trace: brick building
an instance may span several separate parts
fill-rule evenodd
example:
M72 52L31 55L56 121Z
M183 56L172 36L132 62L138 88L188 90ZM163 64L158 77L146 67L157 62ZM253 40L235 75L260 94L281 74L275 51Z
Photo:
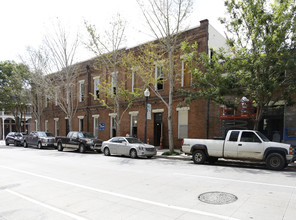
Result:
M79 75L76 81L77 84L76 89L79 94L77 111L72 122L73 126L73 130L78 130L90 132L104 140L116 135L116 127L114 121L116 114L105 108L92 96L88 93L99 94L99 81L103 73L95 67L94 69L95 60L89 60L76 64L78 67ZM172 113L173 125L174 143L176 147L181 147L182 138L187 137L205 138L210 137L221 136L221 126L219 118L219 106L209 103L205 100L199 100L192 102L188 107L177 107L184 98L180 95L175 95L173 102L173 115ZM167 108L161 100L151 92L148 102L151 106L151 119L147 119L147 137L150 143L159 146L161 141L164 147L168 146L167 118L168 114ZM210 54L210 48L217 48L225 46L226 39L220 34L209 24L208 20L203 20L198 27L186 31L182 34L182 38L199 43L198 52L206 52ZM144 141L145 109L145 97L136 100L124 115L121 124L121 135L130 134ZM42 129L49 131L55 135L65 136L69 131L67 118L64 113L54 101L50 101L45 109L42 119ZM177 64L180 68L176 71L180 76L180 80L176 81L175 89L184 88L190 88L191 82L191 74L185 71L184 64L180 57ZM168 97L168 82L164 81L160 92L165 99ZM134 81L136 77L130 79L126 79L126 89L131 91L136 84ZM31 130L35 130L34 124L31 124ZM126 49L134 51L137 47ZM123 100L121 106L126 104ZM137 86L142 86L139 82ZM120 76L119 70L119 78L125 76Z

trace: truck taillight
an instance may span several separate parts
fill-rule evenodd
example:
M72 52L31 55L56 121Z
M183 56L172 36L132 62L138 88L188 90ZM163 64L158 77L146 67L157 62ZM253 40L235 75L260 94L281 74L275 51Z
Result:
M291 146L289 149L289 154L292 155L293 153L293 148Z

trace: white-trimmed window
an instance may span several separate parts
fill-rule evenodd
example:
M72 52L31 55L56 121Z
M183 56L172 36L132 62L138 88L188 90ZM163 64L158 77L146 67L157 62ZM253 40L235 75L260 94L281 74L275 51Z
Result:
M38 122L39 121L35 120L35 130L38 131Z
M84 101L84 91L85 93L84 89L85 91L84 80L80 80L82 81L79 81L79 101L82 102Z
M55 104L57 107L58 103L58 92L56 90L55 95Z
M55 131L55 136L59 136L59 118L54 118L55 129L54 127Z
M82 132L84 130L83 123L84 120L84 116L78 116L79 122L79 132Z
M93 78L94 82L94 93L93 94L95 95L94 100L97 100L95 99L97 98L95 97L99 98L99 89L100 77L98 76Z
M115 95L116 95L117 91L117 81L116 76L117 74L118 76L118 71L116 75L115 72L112 72L114 73L111 73L111 93Z
M109 114L110 118L110 138L115 137L116 137L116 113L111 113Z
M96 137L98 137L98 133L99 129L98 130L99 124L99 115L95 115L91 116L93 117L93 135Z
M129 112L130 116L131 116L130 119L130 135L134 137L137 137L138 135L138 113L140 112L136 111L131 111L133 112Z
M45 132L48 132L48 120L45 120Z
M135 72L136 71L132 70L132 92L134 92L135 80Z
M188 138L188 115L189 107L184 107L182 108L177 108L178 114L178 139Z
M163 67L158 65L158 66L155 67L155 81L156 79L155 89L156 91L163 90L164 88L163 82L164 78Z
M182 65L181 80L181 87L187 86L191 86L192 84L192 74L189 67L187 66L185 61L182 61Z

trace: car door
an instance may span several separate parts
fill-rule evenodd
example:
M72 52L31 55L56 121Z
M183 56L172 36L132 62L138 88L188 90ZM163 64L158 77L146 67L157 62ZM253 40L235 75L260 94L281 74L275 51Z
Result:
M224 157L227 158L237 158L238 152L238 148L239 142L238 144L238 139L240 132L241 131L231 131L230 135L229 135L228 139L225 139L224 148Z
M243 131L240 138L238 145L238 158L247 159L256 159L261 160L263 156L263 144L260 138L254 132L250 131Z
M115 137L111 139L108 145L109 149L111 154L117 154L117 146L118 148L117 144L119 139L118 137Z
M127 148L128 148L128 142L123 138L119 138L118 141L116 149L117 149L117 154L124 155L129 155Z
M79 144L78 141L78 132L73 132L69 140L69 144L68 142L69 147L77 149Z

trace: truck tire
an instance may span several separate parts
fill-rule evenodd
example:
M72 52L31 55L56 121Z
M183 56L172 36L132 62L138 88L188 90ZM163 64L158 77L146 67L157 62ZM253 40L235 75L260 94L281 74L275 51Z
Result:
M85 153L85 148L84 144L80 144L79 147L79 152L81 153Z
M61 142L59 142L57 147L58 151L63 151L63 147Z
M37 147L38 149L42 149L42 143L40 142L38 142Z
M197 150L193 152L193 160L195 164L204 164L207 158L206 159L206 155L204 151L200 150Z
M272 153L268 155L266 159L266 166L269 168L267 169L276 170L281 170L286 167L285 166L286 162L284 157L279 153Z

